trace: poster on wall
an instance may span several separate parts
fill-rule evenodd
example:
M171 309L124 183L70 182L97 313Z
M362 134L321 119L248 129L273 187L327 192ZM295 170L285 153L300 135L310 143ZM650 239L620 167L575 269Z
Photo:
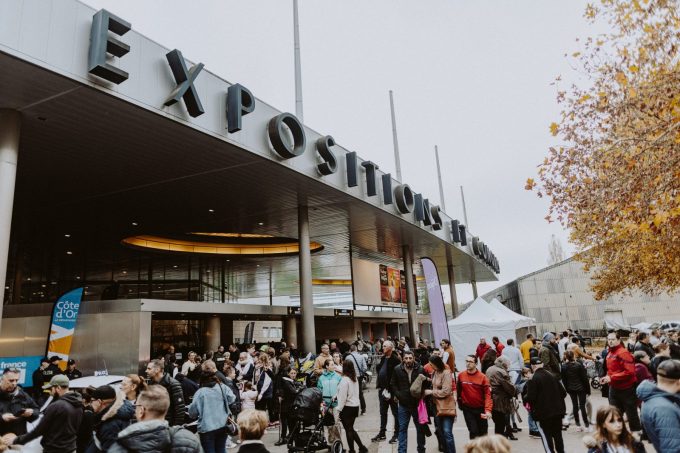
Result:
M384 265L379 265L380 279L380 285L381 301L387 304L399 306L402 304L402 300L406 301L406 297L402 297L401 271L397 269L388 267Z
M19 371L19 379L18 384L24 388L28 388L33 386L32 377L32 373L39 368L42 356L20 356L18 357L4 357L0 358L0 369L15 369Z

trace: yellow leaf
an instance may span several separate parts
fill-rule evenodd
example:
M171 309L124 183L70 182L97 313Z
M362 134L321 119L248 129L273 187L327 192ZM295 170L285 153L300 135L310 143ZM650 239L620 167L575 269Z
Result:
M616 80L620 85L625 86L628 84L628 80L626 76L623 72L617 72L616 76L615 77Z
M586 94L579 98L577 102L580 104L584 102L585 102L591 98L591 96L587 94Z
M576 57L580 56L581 53L579 52L574 52L572 55L572 57L576 58Z
M634 87L629 87L629 88L628 92L630 97L633 98L637 96L637 92Z
M628 68L632 73L637 73L639 70L638 66L632 65Z
M550 125L550 131L552 135L552 136L556 136L558 132L559 127L557 123L553 122Z
M525 189L526 190L532 190L536 185L534 179L530 178L528 178L526 182Z

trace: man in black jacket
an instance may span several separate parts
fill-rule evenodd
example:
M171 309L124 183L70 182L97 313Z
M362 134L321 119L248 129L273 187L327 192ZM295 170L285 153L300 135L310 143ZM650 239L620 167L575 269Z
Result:
M168 410L171 405L171 401L166 390L159 385L152 385L146 390L141 392L136 402L135 412L138 422L131 425L120 432L117 441L108 449L106 453L156 453L160 452L175 453L198 453L202 451L198 437L186 429L178 426L168 426L165 421Z
M11 433L21 435L26 433L26 423L35 421L39 415L38 406L28 394L23 389L18 386L20 371L12 368L6 368L3 373L0 382L0 435Z
M425 435L418 420L418 414L417 407L420 399L412 396L410 390L411 386L419 375L426 376L423 367L415 361L414 355L412 351L404 351L402 364L397 366L394 370L390 383L390 388L394 396L398 402L398 419L399 423L398 440L399 444L398 449L398 453L407 453L408 429L409 421L412 417L416 428L417 438L417 449L418 453L425 453Z
M389 388L393 373L396 366L400 364L400 360L394 349L394 344L388 340L383 343L383 355L376 369L378 374L376 387L378 392L380 415L380 431L375 437L371 439L374 443L386 440L386 430L388 411L388 407L391 411L394 418L394 431L393 436L389 442L393 444L397 442L399 429L397 409L397 405Z
M146 373L150 380L150 384L155 384L160 385L166 389L170 397L170 404L166 414L165 418L171 426L183 424L185 419L185 403L181 384L167 373L164 372L163 362L159 360L151 360L147 366Z
M562 437L562 419L566 413L566 406L564 401L567 393L565 389L556 377L544 368L540 359L534 357L531 361L531 366L534 372L533 378L527 382L527 394L525 401L530 404L532 418L538 422L539 430L544 442L552 453L564 453L564 445Z
M43 417L33 431L20 436L10 433L3 436L3 441L10 445L14 444L23 445L41 436L41 444L44 453L62 453L75 451L77 436L83 415L82 399L79 393L69 391L69 380L64 374L58 374L43 388L50 389L53 400L44 411Z

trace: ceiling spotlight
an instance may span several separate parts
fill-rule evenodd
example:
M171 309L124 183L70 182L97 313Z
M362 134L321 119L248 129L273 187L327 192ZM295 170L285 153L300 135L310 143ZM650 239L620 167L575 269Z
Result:
M230 262L229 258L228 260L227 258L226 262Z
M80 276L76 276L76 279L79 280L80 280L81 277Z
M175 265L172 267L176 269L179 267L176 265Z
M135 221L133 223L132 221L132 226L136 226L135 227L139 225L139 223Z
M213 213L216 211L213 209L208 209L208 212Z
M73 254L72 251L66 251L67 256L68 255L72 255Z
M30 281L31 281L31 278L29 277L25 280Z
M122 270L122 274L126 275L127 273L128 272L124 270L123 272Z
M51 285L55 285L58 283L55 281L51 281Z
M64 234L65 239L66 238L70 238L72 236L69 234Z
M260 226L263 226L264 224L264 222L258 222L259 227Z

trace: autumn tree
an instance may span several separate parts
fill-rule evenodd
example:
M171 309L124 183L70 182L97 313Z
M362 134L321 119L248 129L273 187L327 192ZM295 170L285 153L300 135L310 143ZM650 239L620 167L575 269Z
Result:
M557 101L562 108L560 118L548 127L558 141L538 169L539 184L529 178L527 188L551 199L548 221L558 221L570 230L570 238L579 252L577 256L593 274L592 288L598 300L617 293L638 289L651 294L680 289L680 66L678 54L680 43L679 2L667 0L602 0L598 5L588 5L584 16L594 24L606 22L610 32L582 39L576 52L568 56L586 80L581 84L563 88L558 77Z

